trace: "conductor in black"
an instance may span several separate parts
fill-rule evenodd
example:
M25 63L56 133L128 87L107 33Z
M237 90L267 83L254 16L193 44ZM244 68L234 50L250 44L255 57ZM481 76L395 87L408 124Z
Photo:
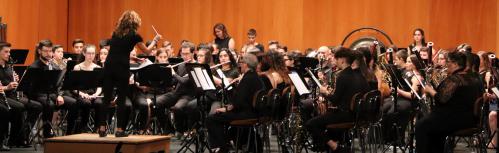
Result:
M149 46L147 46L143 43L143 39L137 31L141 24L141 20L138 14L135 11L129 10L123 13L120 18L113 33L110 42L110 50L105 62L104 72L103 89L104 96L103 101L104 105L100 106L97 111L101 112L99 116L101 122L97 123L99 128L98 132L100 137L106 137L106 121L109 105L115 98L113 94L113 90L116 86L116 92L117 96L116 100L117 108L117 127L115 135L117 137L125 137L129 135L124 130L128 120L128 114L125 113L126 108L125 103L126 97L128 93L128 86L130 74L129 70L130 66L129 64L130 58L129 54L133 50L135 46L148 55L152 48L162 36L157 34ZM140 59L132 59L135 60L140 61Z

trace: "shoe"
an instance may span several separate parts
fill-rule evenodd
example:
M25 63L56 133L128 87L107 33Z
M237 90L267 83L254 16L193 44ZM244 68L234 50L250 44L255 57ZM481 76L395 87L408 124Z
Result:
M99 137L106 137L107 136L107 132L105 129L104 131L98 130Z
M22 142L15 143L13 142L9 142L9 146L15 148L28 148L32 147L32 145L27 143L26 141L22 141Z
M118 131L115 133L115 137L128 137L128 134L124 131Z
M12 149L10 148L9 147L5 145L1 145L0 150L1 151L9 151Z

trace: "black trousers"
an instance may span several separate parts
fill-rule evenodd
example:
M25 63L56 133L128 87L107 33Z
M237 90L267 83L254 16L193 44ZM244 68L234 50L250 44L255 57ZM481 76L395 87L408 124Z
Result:
M229 139L226 133L225 134L224 126L228 125L231 121L235 120L246 119L256 118L257 114L253 112L227 112L225 113L220 113L208 116L206 120L206 126L208 130L208 135L210 147L213 148L225 147L228 143L228 139Z
M99 106L96 111L99 114L98 119L100 122L96 125L101 126L107 125L105 121L109 112L109 104L114 100L114 96L113 91L116 86L116 91L117 97L116 101L117 109L116 107L117 123L117 128L125 129L129 120L129 114L127 114L126 100L129 93L129 79L130 75L129 68L126 66L113 64L109 63L104 69L103 90L104 96L103 101L103 105Z
M56 101L57 95L53 94L48 95L48 99L46 94L38 94L34 99L39 102L42 106L42 119L44 122L44 134L46 134L51 130L49 125L52 121L53 113L56 109L62 108L60 109L66 109L68 112L67 119L67 123L68 129L73 129L77 118L78 117L77 110L78 108L76 103L76 99L73 98L69 96L62 96L64 100L64 104L60 106L56 106Z
M11 124L10 133L10 137L9 142L16 143L18 143L25 140L26 139L25 134L24 135L22 129L24 122L24 117L25 105L20 102L13 99L7 99L8 102L11 109L9 110L6 104L3 102L0 103L0 142L3 142L4 138L7 136L8 126L9 121Z
M75 127L72 132L73 133L75 134L88 131L89 130L87 126L90 116L90 112L92 108L95 109L101 105L102 105L102 98L89 99L85 99L80 97L78 97L76 98L78 107L77 112L78 110L81 118L81 119L79 124L73 127ZM96 123L97 123L101 122L95 117L98 116L97 111L94 117ZM97 127L92 127L96 129L99 127L95 126Z
M318 149L323 150L325 149L327 140L329 140L325 135L326 126L330 124L339 123L349 122L353 121L353 117L351 112L343 111L338 111L334 112L327 112L326 114L314 117L309 120L305 123L305 127L310 133L314 142L318 147ZM342 136L344 131L342 130L334 130L334 131L330 133L332 137L330 139L337 141L341 140L341 136Z
M176 91L172 91L160 96L158 99L158 109L171 109L171 110L174 114L175 125L176 129L178 132L182 132L186 131L188 127L187 116L187 115L191 115L186 112L185 108L194 97L190 95L181 95L174 92Z
M470 128L476 126L475 123L479 120L475 120L471 112L465 113L457 112L453 113L447 112L433 112L428 115L417 121L415 130L416 136L416 152L420 153L440 153L444 151L445 137L450 134L461 129Z
M397 103L397 112L394 112L394 104L393 100L390 99L392 98L387 98L384 102L381 109L384 115L383 116L382 122L383 130L383 138L385 142L394 142L397 137L401 140L404 138L406 128L410 121L411 113L414 113L414 108L410 101L406 99L402 98L398 98ZM396 130L392 124L397 123L397 128Z

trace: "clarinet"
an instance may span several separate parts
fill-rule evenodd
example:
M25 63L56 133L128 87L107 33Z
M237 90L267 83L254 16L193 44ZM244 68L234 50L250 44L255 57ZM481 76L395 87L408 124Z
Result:
M4 102L9 110L11 109L10 105L7 99L7 97L5 91L1 92L1 94L2 98L1 96L2 99L0 100L4 101ZM0 86L3 86L1 82L0 81Z

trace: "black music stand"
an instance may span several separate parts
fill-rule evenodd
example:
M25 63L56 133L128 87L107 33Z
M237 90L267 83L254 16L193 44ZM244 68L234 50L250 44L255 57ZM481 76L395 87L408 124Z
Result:
M62 90L78 90L76 91L94 89L102 86L103 73L102 69L95 69L92 71L72 71L67 73L63 82Z
M153 103L152 108L153 106L152 113L155 114L159 113L158 112L157 107L157 95L160 90L161 89L166 87L171 86L171 82L172 78L171 68L167 68L168 64L152 64L140 69L136 70L135 77L134 75L136 81L142 86L143 85L148 86L152 88L153 97L152 101ZM154 117L152 119L152 123L154 123L153 130L153 134L163 133L162 129L159 126L158 119L157 121L156 115L153 115Z
M297 71L296 72L300 74L304 74L303 78L304 77L307 77L308 75L306 70L307 68L313 70L313 71L316 70L319 63L319 60L315 58L307 57L299 57L296 64Z
M80 55L79 54L71 53L64 53L63 56L64 58L70 60L68 59L72 60L76 60L75 61L78 59Z
M156 57L154 56L140 55L136 57L141 58L148 59L152 62L155 62L156 61Z
M63 78L64 74L62 70L45 70L37 68L28 68L21 79L17 88L17 91L22 91L25 93L43 93L47 95L47 102L50 102L50 93L57 92L59 86ZM41 129L37 129L35 135L28 141L32 142L32 139L39 138L38 143L42 144L43 139L41 139ZM52 128L51 122L44 124L48 124ZM28 97L28 101L30 101L29 96Z
M28 55L29 51L30 50L24 49L11 49L10 55L11 59L10 58L9 63L14 64L24 64Z
M207 139L207 130L204 125L205 125L205 119L208 112L204 109L207 108L206 96L205 92L216 90L213 79L210 67L206 64L190 63L186 63L186 69L189 75L189 78L194 82L196 86L196 90L201 93L197 97L197 104L201 115L201 119L192 126L197 132L179 149L178 153L185 152L189 150L193 152L204 152L205 147L211 153ZM195 151L190 150L190 145L195 145Z
M183 62L184 60L181 58L168 58L168 63L172 65Z

